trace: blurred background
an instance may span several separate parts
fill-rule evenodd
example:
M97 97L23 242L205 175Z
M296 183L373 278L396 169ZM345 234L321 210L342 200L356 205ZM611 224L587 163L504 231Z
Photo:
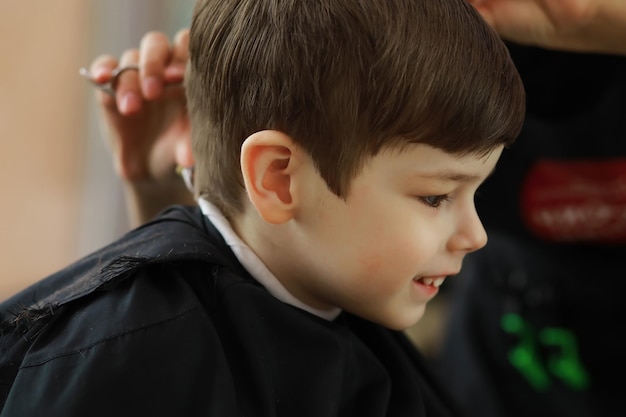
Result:
M0 302L29 284L61 268L76 259L121 235L127 228L121 187L114 174L107 149L99 130L92 87L78 73L78 68L88 65L98 54L107 53L119 56L126 48L138 46L142 35L151 30L164 31L172 36L181 28L189 26L193 0L0 0L0 11L0 162Z

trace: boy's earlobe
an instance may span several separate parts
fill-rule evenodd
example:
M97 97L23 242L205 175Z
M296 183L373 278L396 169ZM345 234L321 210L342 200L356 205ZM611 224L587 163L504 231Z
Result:
M298 159L295 154L297 148L292 139L281 131L267 130L254 133L244 141L241 151L241 170L247 194L252 204L263 219L272 224L281 224L293 218L297 202L291 190L292 176L297 169Z

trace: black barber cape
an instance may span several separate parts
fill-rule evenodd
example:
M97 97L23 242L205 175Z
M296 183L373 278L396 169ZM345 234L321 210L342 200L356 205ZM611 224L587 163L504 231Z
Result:
M0 305L0 417L145 416L286 416L290 417L375 416L456 416L449 399L432 377L420 355L405 336L342 312L335 321L327 321L275 299L243 269L219 234L198 208L172 207L150 223L131 232L118 241L31 286Z

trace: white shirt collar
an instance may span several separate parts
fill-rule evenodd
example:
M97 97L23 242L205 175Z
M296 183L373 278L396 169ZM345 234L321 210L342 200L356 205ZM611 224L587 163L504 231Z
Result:
M239 261L253 277L271 294L276 298L283 302L306 311L319 317L328 320L334 320L342 311L338 308L330 310L322 310L314 308L302 302L290 293L265 265L252 250L235 232L229 222L217 207L205 199L201 198L197 201L203 213L211 222L222 236Z

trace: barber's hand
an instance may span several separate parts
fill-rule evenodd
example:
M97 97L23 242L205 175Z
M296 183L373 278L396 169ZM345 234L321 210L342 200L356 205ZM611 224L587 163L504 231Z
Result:
M493 28L505 39L519 43L547 48L586 52L597 52L626 54L626 1L622 0L469 0Z
M139 67L139 71L125 71L119 77L115 86L115 97L96 89L96 95L102 118L104 134L111 148L116 171L123 180L130 182L162 181L175 176L175 165L192 166L190 130L182 81L188 56L188 29L178 32L172 44L165 34L158 32L150 32L143 37L139 49L130 49L124 52L119 61L114 57L103 55L95 59L89 68L94 80L102 83L110 81L114 68L135 65Z
M124 71L116 80L114 97L96 88L96 94L104 135L110 147L116 172L124 182L127 197L128 213L131 225L135 226L147 221L166 206L172 204L194 204L193 195L187 188L180 176L175 173L176 166L192 167L194 162L191 151L190 126L187 112L183 81L188 55L189 31L181 30L171 43L165 34L158 32L150 32L143 37L139 48L126 50L119 60L109 55L102 55L94 60L89 70L95 83L106 83L112 79L114 68L136 65L140 69Z

